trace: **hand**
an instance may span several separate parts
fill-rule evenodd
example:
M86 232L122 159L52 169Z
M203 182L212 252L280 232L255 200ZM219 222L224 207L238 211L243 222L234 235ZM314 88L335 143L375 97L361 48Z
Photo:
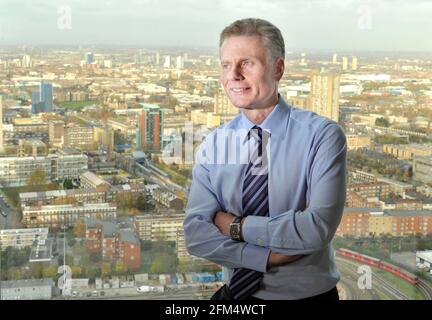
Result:
M230 213L219 211L215 214L213 221L216 226L221 232L223 234L226 236L230 236L230 225L234 220L236 216Z
M284 255L274 252L271 251L267 262L267 268L268 268L285 265L298 260L302 257L304 256L300 255L296 255L290 256Z

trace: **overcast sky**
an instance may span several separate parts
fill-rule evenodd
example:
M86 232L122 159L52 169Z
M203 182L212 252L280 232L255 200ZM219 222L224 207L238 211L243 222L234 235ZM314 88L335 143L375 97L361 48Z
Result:
M239 18L256 17L267 19L279 27L283 34L288 49L307 48L325 50L343 50L432 51L432 0L223 0L46 0L0 0L0 45L10 44L43 45L51 44L68 45L92 45L105 44L151 46L217 46L219 33L224 26Z

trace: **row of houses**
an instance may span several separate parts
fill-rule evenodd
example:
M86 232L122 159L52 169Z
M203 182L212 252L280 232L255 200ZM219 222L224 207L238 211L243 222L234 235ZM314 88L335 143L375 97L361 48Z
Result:
M341 236L363 237L382 236L394 236L398 237L416 235L432 235L432 210L406 210L402 211L394 210L383 210L380 208L345 208L342 218L337 230L336 235Z
M139 270L141 263L141 247L140 242L134 231L128 228L124 229L119 227L117 224L101 220L87 219L85 221L86 230L85 235L85 245L88 251L92 253L99 253L102 255L102 259L112 261L121 261L125 267L134 271Z

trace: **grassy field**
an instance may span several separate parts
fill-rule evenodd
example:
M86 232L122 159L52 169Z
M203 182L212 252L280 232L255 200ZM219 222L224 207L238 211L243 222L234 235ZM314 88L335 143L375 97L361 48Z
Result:
M10 204L14 207L16 208L18 205L19 197L19 193L28 192L35 192L42 191L55 190L59 189L59 185L56 183L49 183L51 184L32 186L15 187L3 188L2 191Z
M424 300L423 296L418 289L407 282L392 274L388 272L375 268L373 268L375 274L383 279L388 281L397 289L409 297L414 300Z
M181 186L186 186L186 184L190 184L191 183L191 179L186 177L180 173L175 171L169 166L165 164L158 162L154 162L155 166L170 175L173 182Z

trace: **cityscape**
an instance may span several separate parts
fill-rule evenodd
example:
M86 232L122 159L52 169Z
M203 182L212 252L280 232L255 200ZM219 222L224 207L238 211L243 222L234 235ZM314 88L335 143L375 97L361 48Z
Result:
M43 45L3 44L0 31L0 300L33 299L207 299L223 285L221 267L209 261L190 255L186 249L183 231L184 211L192 178L193 156L205 135L239 115L239 110L231 104L220 83L220 61L217 47L121 45ZM336 262L341 273L338 291L342 300L432 300L432 52L306 49L291 48L287 45L284 75L279 84L279 93L292 107L309 110L338 122L347 137L348 156L347 197L343 216L333 241Z

